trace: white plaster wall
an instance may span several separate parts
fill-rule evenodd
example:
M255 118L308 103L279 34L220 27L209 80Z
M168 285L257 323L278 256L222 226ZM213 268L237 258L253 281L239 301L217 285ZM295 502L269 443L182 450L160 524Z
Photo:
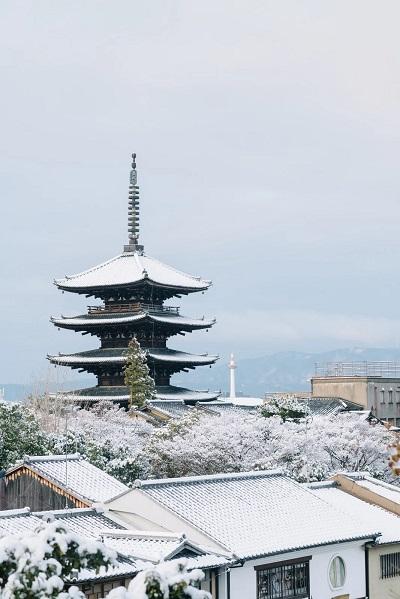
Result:
M355 542L311 549L283 554L277 556L246 562L242 568L231 568L231 582L230 599L256 599L257 595L256 581L257 576L253 566L294 559L311 555L310 566L310 599L331 599L336 596L349 594L350 599L357 599L365 597L366 588L365 583L365 556L363 544L359 542ZM344 586L339 589L332 589L329 584L328 571L330 560L336 555L340 555L346 563L346 580ZM225 589L220 586L220 599L226 599Z

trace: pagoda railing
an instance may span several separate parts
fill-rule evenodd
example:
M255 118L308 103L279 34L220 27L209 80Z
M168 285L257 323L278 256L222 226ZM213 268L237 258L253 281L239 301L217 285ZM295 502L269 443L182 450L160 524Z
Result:
M153 304L136 302L134 303L118 304L116 303L99 306L88 306L88 310L89 314L128 313L140 313L144 312L159 313L170 313L179 315L179 307L170 306L166 306L159 304Z

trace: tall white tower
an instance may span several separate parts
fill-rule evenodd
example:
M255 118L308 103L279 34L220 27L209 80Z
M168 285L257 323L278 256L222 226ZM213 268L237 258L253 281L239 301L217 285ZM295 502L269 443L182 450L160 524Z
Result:
M234 354L232 353L230 357L229 365L230 373L230 399L232 399L236 398L235 374L235 369L236 371L237 366L234 359Z

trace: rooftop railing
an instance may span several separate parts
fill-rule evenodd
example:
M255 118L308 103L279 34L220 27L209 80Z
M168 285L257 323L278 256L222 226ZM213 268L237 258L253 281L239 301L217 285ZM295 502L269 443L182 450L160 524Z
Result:
M315 377L372 377L395 378L400 378L400 362L390 361L356 361L352 362L337 362L315 363Z
M88 310L89 314L99 314L132 313L138 314L143 312L160 313L166 313L179 315L179 307L170 306L166 306L159 304L154 304L135 302L136 303L120 304L115 303L99 306L88 306Z

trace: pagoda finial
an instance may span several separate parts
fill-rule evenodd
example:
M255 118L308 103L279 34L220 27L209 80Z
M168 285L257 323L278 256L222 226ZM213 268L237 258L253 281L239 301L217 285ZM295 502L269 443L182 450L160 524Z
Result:
M124 251L128 252L139 251L143 250L143 246L138 245L139 235L139 188L137 184L136 157L136 153L132 153L132 162L130 176L128 210L128 245L124 247Z

